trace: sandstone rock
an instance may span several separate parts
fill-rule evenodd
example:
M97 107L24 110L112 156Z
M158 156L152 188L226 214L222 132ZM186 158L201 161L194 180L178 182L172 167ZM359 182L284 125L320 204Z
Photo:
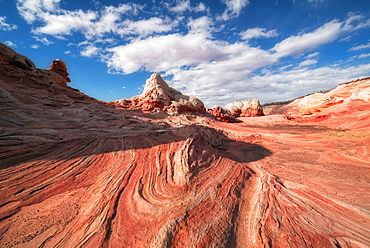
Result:
M370 191L369 132L350 131L283 121L278 125L272 125L275 116L245 118L250 122L238 124L217 122L206 117L186 118L182 116L155 115L117 108L82 94L70 88L53 84L48 86L34 80L46 80L52 77L64 78L52 71L32 70L33 77L29 79L30 71L11 66L12 72L24 72L21 78L3 73L1 65L0 73L0 247L229 247L340 247L344 248L370 247ZM354 97L350 101L330 106L321 112L349 103L353 106L340 116L343 120L352 114L354 102L364 107L366 93L339 90L334 97ZM140 96L130 100L128 104L135 104L142 100ZM368 120L369 107L361 110ZM359 86L366 90L366 84L360 82ZM362 122L368 124L365 119L357 118Z
M140 108L145 111L152 111L157 108L161 109L169 113L174 114L185 112L205 113L204 104L198 99L196 97L184 95L180 92L168 86L168 85L158 73L153 73L150 78L146 80L146 84L143 91L141 95L132 97L131 99L122 99L111 103L114 105L120 105L127 108Z
M209 109L207 109L207 112L211 114L218 120L223 122L227 122L231 123L240 122L232 115L231 115L230 111L227 110L221 107L222 106L215 105L213 108Z
M235 116L236 117L245 117L262 116L264 115L262 107L259 101L260 100L255 99L253 100L249 100L237 101L233 103L227 104L225 107L226 110L230 111L231 115Z
M370 105L370 77L342 84L327 92L323 93L315 93L305 97L299 98L288 104L276 110L273 114L281 114L286 115L288 119L309 122L319 122L327 125L344 128L355 128L369 129L370 123L368 116L367 110Z
M65 82L61 83L62 86L66 86L67 83L71 81L69 77L68 78L69 74L67 71L66 65L62 60L58 59L57 59L53 61L51 66L47 69L49 70L57 73L62 76L65 80Z
M22 69L26 69L30 68L31 69L36 68L35 64L28 58L26 56L16 53L14 50L2 43L0 43L0 58L5 64L9 64L13 65Z
M2 43L0 43L0 61L2 61L7 64L11 63L9 62L18 54L13 49Z

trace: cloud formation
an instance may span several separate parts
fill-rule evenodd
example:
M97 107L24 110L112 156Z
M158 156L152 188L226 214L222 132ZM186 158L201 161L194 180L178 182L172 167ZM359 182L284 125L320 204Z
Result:
M244 40L249 40L255 38L269 38L278 36L278 34L276 30L277 29L273 30L266 31L266 29L262 28L250 28L240 33L241 38Z
M16 29L17 29L17 25L13 24L10 24L5 21L6 19L6 17L0 16L0 30L5 31L10 31Z

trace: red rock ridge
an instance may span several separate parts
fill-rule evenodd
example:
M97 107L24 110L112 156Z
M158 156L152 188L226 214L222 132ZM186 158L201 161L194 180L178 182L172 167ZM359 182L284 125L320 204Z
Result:
M362 130L370 130L370 115L369 111L370 103L370 77L342 84L331 90L324 93L317 93L301 98L295 100L289 104L282 107L276 110L274 114L282 114L286 115L288 119L306 122L318 122L322 124L337 127Z

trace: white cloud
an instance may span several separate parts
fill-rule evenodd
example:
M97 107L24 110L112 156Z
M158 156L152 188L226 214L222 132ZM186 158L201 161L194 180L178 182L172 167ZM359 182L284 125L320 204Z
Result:
M9 24L5 21L6 19L6 17L2 16L0 16L0 30L5 31L10 31L18 28L17 25L13 24Z
M10 41L4 41L3 43L10 47L15 47L16 49L17 45Z
M39 47L39 45L35 44L31 45L30 47L34 49L38 49Z
M309 54L305 57L309 59L311 58L316 57L321 53L317 52L315 52L310 54Z
M267 38L276 37L278 34L276 30L277 29L273 30L266 31L266 29L262 28L250 28L240 33L241 38L244 40L249 40L255 38Z
M202 12L207 10L207 8L204 3L200 2L194 9L195 12Z
M332 20L334 21L329 22L312 32L296 36L292 36L276 44L271 50L275 52L277 57L283 57L308 51L313 49L323 44L329 43L333 41L340 35L342 31L341 26L342 28L342 24L336 20Z
M249 0L221 0L226 6L227 7L226 9L221 16L220 19L225 20L225 21L230 19L235 18L239 16L242 10L249 2Z
M177 0L176 5L173 7L169 7L169 10L173 12L181 13L185 11L190 10L190 0Z
M211 32L215 29L212 26L214 25L213 21L210 17L206 16L203 16L193 20L193 19L190 18L188 24L187 24L190 30L189 33L200 33L207 34L210 36L211 36Z
M306 60L300 63L299 66L300 67L302 67L312 65L317 63L318 61L314 59L310 59Z
M34 36L35 40L36 40L44 44L45 45L50 45L54 43L54 42L51 41L46 38L47 37Z
M370 57L370 53L366 53L368 54L362 54L358 55L358 58L365 58Z
M366 49L370 48L370 42L369 42L366 44L358 45L353 47L348 50L350 51L356 51L364 49Z
M32 31L36 34L45 34L54 36L59 38L63 35L69 35L73 32L80 32L84 34L86 38L90 39L100 37L102 37L107 34L117 34L123 36L130 36L135 35L140 37L144 37L156 33L168 32L173 29L173 27L177 25L178 21L167 18L152 17L152 18L134 21L128 19L122 20L122 15L130 13L134 15L144 6L133 4L121 4L116 7L112 6L105 6L101 12L93 11L89 10L85 11L81 10L67 11L69 10L58 9L54 12L50 12L46 11L42 8L34 8L27 3L34 1L36 6L43 6L42 2L34 0L27 0L24 5L18 4L18 8L24 18L29 21L32 22L38 19L44 23L44 25L36 28ZM33 18L29 18L23 13L31 13Z
M17 0L17 7L18 11L25 20L30 24L36 20L39 16L40 13L50 12L54 12L55 11L59 8L59 4L60 0Z
M123 36L130 35L137 35L141 37L145 37L154 33L158 33L167 32L171 31L177 24L178 23L177 21L173 21L168 18L164 19L157 17L153 17L151 18L146 20L132 21L127 20L121 24L122 25L118 28L116 30L117 33Z
M99 48L93 45L89 45L87 46L83 49L84 50L80 52L81 56L88 57L92 57L98 55L98 54L100 50Z

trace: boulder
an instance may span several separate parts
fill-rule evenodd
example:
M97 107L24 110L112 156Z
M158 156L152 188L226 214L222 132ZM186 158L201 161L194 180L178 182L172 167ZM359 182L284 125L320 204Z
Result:
M240 122L232 115L231 115L230 111L227 110L221 107L221 106L216 105L212 107L214 108L207 109L207 112L211 114L218 120L224 122L233 123Z
M229 111L232 116L237 117L249 117L260 116L264 116L263 109L259 101L260 100L255 99L253 100L249 100L237 101L233 103L227 104L224 108Z

